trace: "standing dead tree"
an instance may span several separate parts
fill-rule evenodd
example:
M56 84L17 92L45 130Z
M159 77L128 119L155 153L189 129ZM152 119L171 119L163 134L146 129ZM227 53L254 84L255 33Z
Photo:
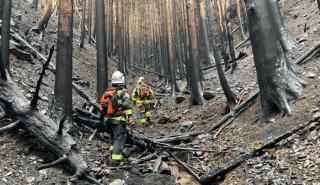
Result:
M51 16L54 10L54 5L53 7L54 0L47 0L46 2L46 6L40 19L37 25L37 28L32 30L35 31L35 32L43 34L43 33L45 30L47 26ZM57 3L56 4L57 6Z
M188 30L190 45L189 47L190 51L189 55L190 55L188 64L189 63L187 72L189 73L188 76L190 76L191 96L191 103L195 105L201 105L204 103L203 92L201 81L200 71L199 56L199 50L196 32L195 15L195 0L188 0L187 2Z
M248 12L249 22L249 30L253 51L261 97L262 121L274 114L280 114L284 116L291 113L291 110L288 103L288 99L292 98L296 99L302 95L303 87L304 82L297 76L297 68L295 64L291 63L287 57L287 52L292 43L284 29L277 4L277 0L267 0L263 1L247 0L246 4Z
M85 22L86 18L86 8L87 0L83 0L82 3L82 12L81 27L80 43L80 48L84 48L85 35L86 27L85 23L86 21Z
M55 96L54 101L55 111L58 115L62 114L71 117L72 111L72 68L73 32L73 0L64 0L59 2L59 8L58 30L57 47L56 64L55 87L54 94ZM61 110L62 112L58 112L59 111Z
M1 37L1 55L2 65L5 67L2 70L3 75L5 73L3 72L5 69L9 69L9 53L10 35L10 28L11 12L12 0L7 0L3 2L2 3L3 10L2 13L2 18Z
M106 46L106 42L105 23L104 0L96 0L96 29L97 41L96 45L97 53L97 98L101 97L101 96L105 90L108 85L108 67L107 63Z
M227 104L226 111L228 111L232 110L237 103L237 101L238 101L236 96L232 91L229 85L223 70L220 59L221 59L221 57L218 51L217 44L214 34L215 33L214 22L214 18L213 11L208 11L207 14L208 15L209 29L211 36L212 40L211 45L213 51L213 55L216 63L217 72L219 77L220 84L222 88L227 100ZM209 10L212 10L212 4L208 2Z

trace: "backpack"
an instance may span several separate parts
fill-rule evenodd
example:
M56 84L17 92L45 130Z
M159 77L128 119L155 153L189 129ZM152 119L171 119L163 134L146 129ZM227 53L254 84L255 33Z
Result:
M108 88L104 93L100 100L101 112L102 110L103 114L109 117L116 116L114 115L121 112L121 105L118 104L118 99L119 99L118 95L117 90L116 88Z
M139 95L140 99L146 99L150 97L151 95L151 93L148 85L144 83L140 85L139 88Z

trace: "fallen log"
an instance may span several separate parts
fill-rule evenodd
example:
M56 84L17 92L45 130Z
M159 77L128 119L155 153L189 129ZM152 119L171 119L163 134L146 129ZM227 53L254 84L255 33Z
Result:
M71 179L80 178L84 178L88 180L93 183L100 184L94 178L90 176L88 167L86 163L77 151L76 148L76 143L70 135L65 131L61 136L57 133L59 125L51 119L47 117L41 113L33 109L29 106L28 101L15 85L9 78L8 81L0 80L0 104L4 111L5 110L7 116L16 121L16 122L1 129L0 130L9 132L17 129L21 129L25 131L29 135L35 138L33 141L41 145L40 146L44 147L46 151L50 152L56 156L57 158L56 162L43 166L46 167L50 167L57 164L61 163L65 163L70 166L74 173Z
M301 56L297 59L295 63L299 65L303 64L305 63L305 59L306 59L313 53L318 50L320 50L320 43L316 43L316 44Z
M313 128L316 126L320 126L320 116L317 116L311 120L300 124L291 130L284 133L279 136L278 136L266 143L256 149L254 149L238 156L228 162L222 166L205 174L200 177L200 180L201 184L206 185L212 184L217 178L222 177L249 159L255 156L263 154L265 149L269 149L272 148L278 143L283 140L304 129L309 126Z
M191 175L199 182L200 182L200 178L197 173L196 173L188 166L183 162L177 158L177 157L170 153L168 154L179 164Z

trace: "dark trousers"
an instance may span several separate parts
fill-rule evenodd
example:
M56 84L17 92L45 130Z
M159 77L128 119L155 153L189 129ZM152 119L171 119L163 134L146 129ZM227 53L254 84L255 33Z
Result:
M111 159L114 160L121 160L122 158L122 150L124 145L126 141L126 122L122 121L121 122L119 121L118 121L111 120L107 121L107 132L110 134L111 138L112 145L113 147Z

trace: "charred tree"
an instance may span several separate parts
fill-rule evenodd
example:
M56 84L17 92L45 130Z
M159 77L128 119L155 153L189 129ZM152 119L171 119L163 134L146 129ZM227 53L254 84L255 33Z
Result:
M46 8L45 8L43 13L38 24L36 29L34 30L38 33L42 33L44 32L46 28L50 18L53 11L53 0L49 0L47 1L46 2Z
M88 43L91 44L92 40L91 35L92 37L92 0L89 0L88 7Z
M242 7L241 9L242 3L241 5L241 0L236 0L237 6L237 14L239 22L239 27L241 35L241 39L244 40L245 40L245 33L243 24L242 11Z
M287 53L288 45L283 38L283 30L279 22L281 19L280 14L274 14L274 12L279 12L276 5L277 1L273 0L257 1L259 0L247 0L246 4L248 12L250 37L252 45L255 63L260 91L262 114L263 115L262 120L267 118L274 114L286 115L292 113L288 101L291 98L296 99L302 95L303 87L304 82L297 76L297 67L292 63L291 63L287 57Z
M175 94L176 86L176 68L174 58L174 42L172 33L173 31L172 26L173 28L172 21L172 2L171 0L167 0L166 2L167 28L167 36L168 52L168 56L169 72L170 76L171 88L172 96L176 95Z
M232 91L229 85L222 67L220 59L221 59L221 57L218 51L217 44L217 42L214 35L215 31L214 24L214 16L212 11L209 11L207 12L209 24L209 28L212 40L211 45L213 52L214 58L216 63L216 67L219 78L220 83L223 91L226 97L227 101L227 106L226 108L230 110L233 106L234 107L237 102L237 98L235 94ZM207 8L212 8L212 4L210 3L208 3L209 7Z
M57 46L56 65L55 88L54 95L55 93L55 101L54 103L56 108L61 109L62 113L70 117L72 113L72 58L73 36L73 0L64 0L59 2L59 8L58 29Z
M96 0L96 34L97 38L96 40L97 60L97 98L101 97L101 96L105 90L108 85L108 70L107 63L106 46L106 42L105 21L105 13L104 8L105 8L104 4L104 0Z
M63 131L63 135L58 135L58 124L38 111L31 109L28 101L23 95L13 81L9 79L8 81L0 80L0 105L5 111L7 116L16 121L5 127L0 128L0 134L12 132L22 129L30 136L34 138L34 142L40 145L44 150L53 154L57 159L56 161L39 167L38 169L42 169L52 167L59 164L67 164L74 173L71 179L83 178L87 179L92 183L99 184L96 179L90 176L88 166L81 156L77 151L77 144L69 134Z
M201 33L203 40L204 45L203 48L205 57L204 62L205 60L204 64L207 66L212 64L213 62L213 56L210 47L207 28L207 20L205 4L205 0L199 0L200 18L200 27Z
M5 69L9 69L9 54L10 36L10 28L11 12L12 0L7 0L3 2L2 22L1 33L1 51L2 63Z
M189 63L187 72L189 73L188 76L190 77L191 99L191 103L194 105L200 105L204 104L203 91L201 81L200 71L200 67L199 60L200 62L199 54L199 50L196 31L195 14L195 0L188 0L187 3L187 12L188 20L187 18L188 26L188 31L190 43L189 50L190 48L189 55L190 55L188 65Z
M0 19L2 20L3 15L3 11L4 1L2 1L4 0L0 1Z
M83 0L82 9L82 13L81 28L80 43L80 48L84 48L85 34L85 28L86 12L86 8L87 0Z

